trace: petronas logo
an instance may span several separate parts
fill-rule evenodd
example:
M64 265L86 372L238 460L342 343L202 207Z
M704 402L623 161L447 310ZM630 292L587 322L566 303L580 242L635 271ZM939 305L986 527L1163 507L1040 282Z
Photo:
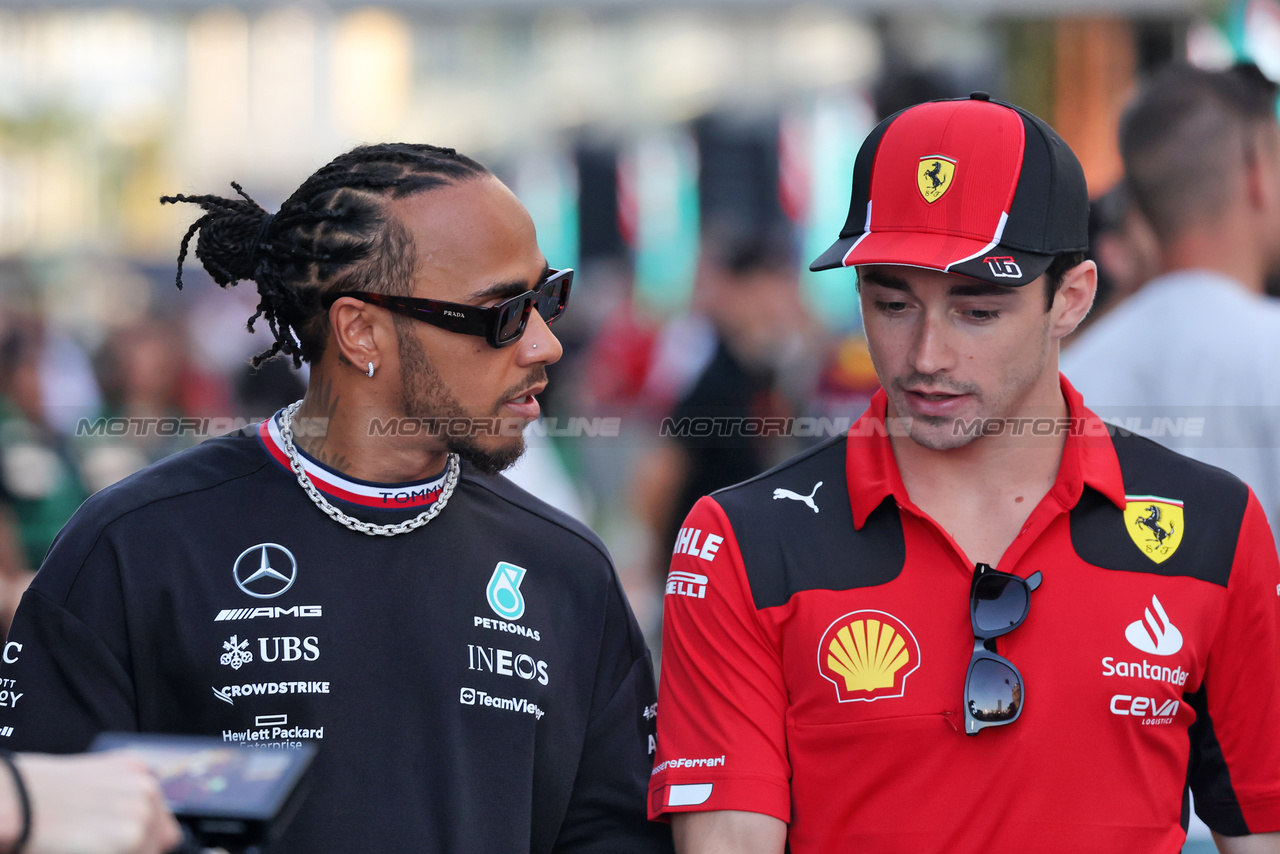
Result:
M493 611L500 617L507 620L518 620L523 616L525 609L525 602L519 587L528 570L507 562L498 562L486 590L487 601Z

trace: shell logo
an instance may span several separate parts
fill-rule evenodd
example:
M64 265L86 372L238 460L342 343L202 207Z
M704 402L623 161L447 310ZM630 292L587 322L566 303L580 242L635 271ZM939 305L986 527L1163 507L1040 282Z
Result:
M920 653L918 643L909 628L894 616L881 611L863 610L846 614L829 625L820 642L818 652L819 674L835 685L839 702L867 701L904 696L906 677L920 667Z

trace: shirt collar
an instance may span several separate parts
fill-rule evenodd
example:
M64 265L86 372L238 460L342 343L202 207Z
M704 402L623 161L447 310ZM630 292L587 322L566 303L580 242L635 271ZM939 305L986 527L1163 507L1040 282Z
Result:
M1065 508L1075 507L1086 485L1123 509L1126 502L1121 470L1110 436L1110 427L1084 405L1082 397L1061 373L1060 386L1068 407L1069 428L1057 477L1049 493ZM869 515L888 497L893 496L900 506L910 502L893 454L889 433L895 429L895 418L886 423L887 397L881 388L873 397L867 410L852 426L848 434L846 461L847 480L855 528L861 529Z
M388 484L352 479L323 464L295 445L295 450L302 467L315 487L330 497L366 507L391 510L421 509L431 505L440 497L448 470L432 478L406 483ZM257 432L262 446L278 465L293 475L292 466L287 455L279 425L280 413L259 424Z

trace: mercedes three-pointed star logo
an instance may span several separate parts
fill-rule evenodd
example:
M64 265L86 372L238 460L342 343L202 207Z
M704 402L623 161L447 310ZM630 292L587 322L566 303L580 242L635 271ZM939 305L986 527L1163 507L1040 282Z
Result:
M235 582L241 591L254 598L265 599L278 597L291 588L297 576L297 563L291 552L283 546L273 543L262 543L250 547L240 554L234 564L233 571Z

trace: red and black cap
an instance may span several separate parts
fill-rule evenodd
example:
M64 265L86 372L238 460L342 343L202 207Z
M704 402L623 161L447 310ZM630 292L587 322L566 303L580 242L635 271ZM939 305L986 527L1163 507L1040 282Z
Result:
M1072 150L1045 122L1018 107L990 100L986 93L975 93L968 98L928 102L904 109L880 123L865 140L855 162L850 213L837 241L809 266L814 271L868 264L908 265L960 274L998 284L1019 287L1041 276L1056 255L1086 250L1089 201L1083 170Z

